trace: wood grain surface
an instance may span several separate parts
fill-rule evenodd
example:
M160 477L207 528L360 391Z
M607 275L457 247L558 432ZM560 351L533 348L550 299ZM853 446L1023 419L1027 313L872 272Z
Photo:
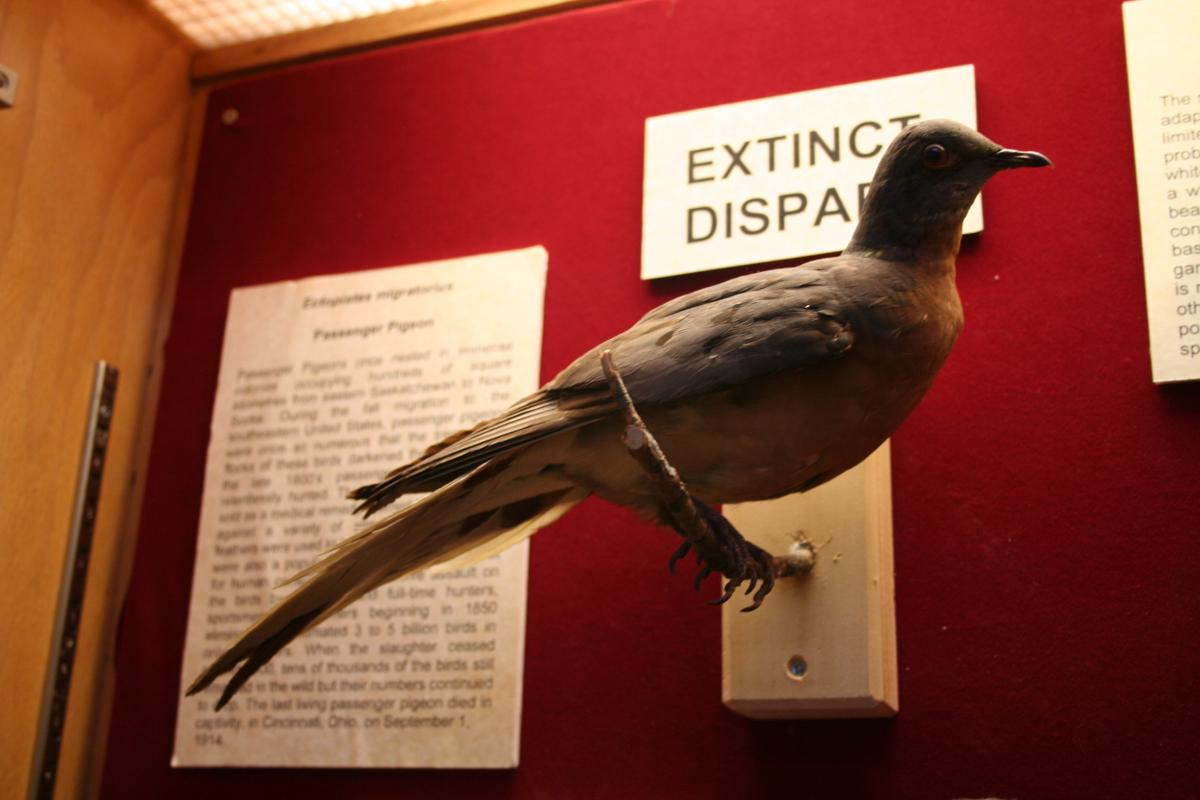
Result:
M0 797L25 796L81 449L93 363L102 358L117 366L121 374L69 706L57 796L86 795L88 764L106 727L97 714L119 611L121 564L131 548L126 538L137 436L145 413L144 395L159 315L191 93L188 78L189 53L182 43L138 4L121 0L0 0L0 61L21 75L14 108L0 110L0 381L0 473L5 477L0 502L0 561L6 569L0 588L0 695L5 734L0 738Z

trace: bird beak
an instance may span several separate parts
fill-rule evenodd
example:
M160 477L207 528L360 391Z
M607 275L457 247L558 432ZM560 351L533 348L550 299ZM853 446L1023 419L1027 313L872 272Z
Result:
M1022 167L1038 167L1053 166L1051 161L1045 155L1032 151L1022 151L1010 149L1000 149L993 154L992 158L998 169L1006 169Z

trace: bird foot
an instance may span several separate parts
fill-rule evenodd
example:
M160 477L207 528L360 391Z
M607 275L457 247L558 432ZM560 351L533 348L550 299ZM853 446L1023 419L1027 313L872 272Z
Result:
M713 602L719 605L728 601L739 587L748 582L747 594L754 592L752 604L742 611L752 611L758 608L774 586L775 578L784 572L770 554L746 540L727 519L692 496L642 420L608 351L600 357L611 390L621 407L627 423L623 436L625 446L650 477L660 496L660 518L686 538L670 559L669 567L673 574L675 564L692 549L696 551L701 569L694 582L697 591L704 579L713 572L719 572L727 578L722 596Z
M719 572L727 578L721 597L709 602L714 605L722 605L731 599L736 591L745 584L745 595L753 594L752 604L741 610L745 612L756 610L774 587L779 568L773 556L758 546L746 540L728 520L716 511L693 499L695 505L705 523L704 530L698 532L676 529L687 538L683 544L672 556L668 566L672 573L678 560L694 548L702 567L693 584L698 591L702 580L713 572Z

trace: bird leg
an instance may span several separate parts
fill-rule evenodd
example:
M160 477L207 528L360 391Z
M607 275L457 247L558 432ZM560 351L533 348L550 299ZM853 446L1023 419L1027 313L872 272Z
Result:
M686 539L670 558L669 567L672 572L677 561L694 548L702 567L694 582L698 591L701 581L714 571L723 574L727 579L722 596L713 602L718 605L725 603L742 584L749 582L746 594L754 593L752 605L742 611L756 610L774 586L775 578L792 572L787 563L778 561L772 555L745 539L727 519L692 496L642 420L612 359L610 350L601 355L602 366L611 390L621 407L626 421L622 442L651 479L660 496L660 517Z
M669 524L686 538L683 547L695 549L700 562L704 565L700 576L706 576L709 571L718 571L727 578L722 595L711 603L720 605L728 601L742 584L748 583L745 594L754 593L752 605L742 611L756 610L773 588L778 571L776 561L772 555L744 538L724 516L692 497L693 502L705 523L704 535L696 537L693 532L678 527L673 521ZM702 577L697 577L697 588Z

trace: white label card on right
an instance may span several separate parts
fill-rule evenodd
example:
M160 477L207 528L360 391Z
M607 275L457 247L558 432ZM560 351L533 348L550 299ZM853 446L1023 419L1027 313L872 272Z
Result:
M1153 380L1157 383L1200 379L1200 47L1200 5L1193 0L1141 0L1123 3L1127 62Z

